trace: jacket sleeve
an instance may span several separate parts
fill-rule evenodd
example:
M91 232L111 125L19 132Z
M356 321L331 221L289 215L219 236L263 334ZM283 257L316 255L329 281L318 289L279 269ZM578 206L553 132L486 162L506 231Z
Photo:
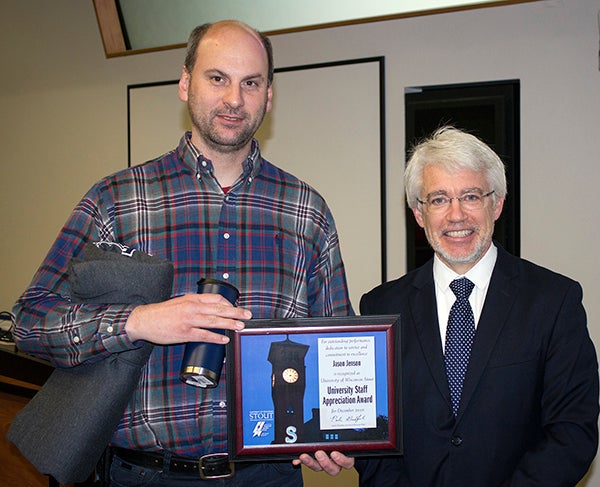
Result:
M523 456L511 478L506 480L505 486L560 485L575 485L586 473L596 454L598 443L598 400L599 396L597 360L595 350L587 329L585 311L582 304L582 288L577 282L570 281L555 321L549 341L543 374L543 390L541 402L543 436L539 442Z
M402 459L397 457L375 457L369 458L356 459L355 468L359 474L359 487L409 487L410 485L403 473L402 464Z

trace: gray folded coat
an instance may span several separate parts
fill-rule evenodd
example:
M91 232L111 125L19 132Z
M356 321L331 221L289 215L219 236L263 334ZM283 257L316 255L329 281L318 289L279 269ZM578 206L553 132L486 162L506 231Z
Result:
M91 474L109 442L138 383L143 369L153 349L153 344L145 342L140 348L114 354L98 362L71 367L55 369L43 387L15 417L6 436L41 473L52 476L62 484L85 481ZM106 242L86 245L81 257L70 261L69 278L72 302L104 304L145 304L167 300L171 296L174 270L171 262L136 251L132 251L121 245Z

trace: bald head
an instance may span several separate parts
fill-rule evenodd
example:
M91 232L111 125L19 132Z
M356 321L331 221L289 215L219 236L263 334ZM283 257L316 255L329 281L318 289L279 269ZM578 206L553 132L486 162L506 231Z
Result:
M235 20L225 20L213 23L208 23L195 27L189 37L184 65L188 73L192 73L198 54L198 47L201 41L209 35L217 37L221 35L238 35L242 33L248 34L247 40L251 42L252 37L259 42L265 54L268 68L267 75L268 84L271 85L273 80L274 67L272 46L270 40L264 35L245 23Z

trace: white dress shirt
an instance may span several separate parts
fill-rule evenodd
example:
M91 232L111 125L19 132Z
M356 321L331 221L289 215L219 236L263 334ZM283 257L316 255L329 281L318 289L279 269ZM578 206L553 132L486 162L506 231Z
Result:
M440 333L443 351L445 352L445 340L448 318L451 307L457 298L449 286L453 280L461 277L465 277L475 284L469 299L474 315L476 330L488 289L491 276L497 257L497 249L493 243L479 262L464 275L459 275L444 264L436 254L434 257L433 269Z

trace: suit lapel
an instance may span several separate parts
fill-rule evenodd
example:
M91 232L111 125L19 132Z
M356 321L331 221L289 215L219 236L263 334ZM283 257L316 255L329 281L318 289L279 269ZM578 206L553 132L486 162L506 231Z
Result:
M499 335L503 328L513 304L518 294L518 289L514 280L517 274L516 259L498 246L498 255L478 325L472 349L467 372L463 386L460 409L458 414L459 418L467 406L479 382L491 355Z
M450 408L451 403L448 384L446 375L439 328L433 276L432 265L426 265L417 272L414 282L415 291L409 303L417 337L432 377L441 394L446 400Z

